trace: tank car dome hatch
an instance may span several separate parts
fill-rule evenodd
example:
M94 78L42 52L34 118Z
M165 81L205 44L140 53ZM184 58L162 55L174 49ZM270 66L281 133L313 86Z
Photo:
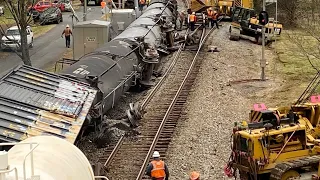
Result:
M8 153L9 165L9 169L17 168L18 174L18 180L24 180L24 174L26 172L26 178L29 179L57 180L93 180L95 179L93 171L91 165L85 155L75 146L67 141L57 137L51 136L38 136L34 137L31 137L17 144L10 149ZM14 171L6 174L5 180L15 180L15 175ZM30 151L31 144L34 149L31 154L27 155ZM23 167L24 160L26 157L25 168L25 172L24 172ZM34 174L32 176L32 169L34 170Z

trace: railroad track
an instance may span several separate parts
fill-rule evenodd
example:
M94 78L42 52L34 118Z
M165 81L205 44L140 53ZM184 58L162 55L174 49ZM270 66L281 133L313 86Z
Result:
M180 117L183 116L181 113L198 72L202 61L199 61L198 55L200 54L200 50L207 37L214 29L210 30L206 35L203 28L197 52L195 54L188 51L182 51L184 44L181 45L170 67L162 79L142 104L143 109L150 103L154 105L152 107L148 107L146 113L140 123L139 129L140 135L134 140L127 138L123 136L116 145L109 147L104 155L100 159L100 163L104 162L104 165L107 171L106 173L110 180L115 179L135 179L140 180L149 178L144 176L146 167L154 150L159 151L163 159L165 159L165 155L177 123ZM163 87L161 85L165 79L170 84ZM191 58L193 54L193 60Z

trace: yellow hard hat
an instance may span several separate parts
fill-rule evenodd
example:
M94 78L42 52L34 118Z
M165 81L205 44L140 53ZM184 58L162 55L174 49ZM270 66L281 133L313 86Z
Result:
M197 180L200 176L200 174L198 172L194 171L190 174L190 180Z

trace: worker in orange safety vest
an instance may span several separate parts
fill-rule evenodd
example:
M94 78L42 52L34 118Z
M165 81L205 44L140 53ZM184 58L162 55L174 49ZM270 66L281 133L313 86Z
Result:
M211 6L207 11L208 23L208 27L213 27L213 12Z
M152 180L168 180L169 176L169 171L164 161L160 160L160 155L158 151L154 151L153 156L154 159L150 162L146 170L146 174L152 178Z
M143 9L146 4L146 0L139 0L139 10L142 12Z
M212 17L212 27L213 27L215 23L218 30L219 29L218 20L218 18L219 14L215 11L214 10Z
M197 22L197 16L196 18L195 12L191 12L193 13L189 16L188 23L190 24L191 30L192 31L194 31L196 20Z
M200 174L198 172L194 171L190 174L190 180L200 180Z
M104 1L101 1L101 4L102 14L106 13L105 12L105 8L107 4L105 1L106 0L102 0Z
M101 7L102 9L106 7L107 3L103 0L102 2L101 0Z

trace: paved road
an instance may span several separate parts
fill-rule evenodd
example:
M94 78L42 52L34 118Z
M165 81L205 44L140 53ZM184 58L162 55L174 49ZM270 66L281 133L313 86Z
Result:
M33 67L43 68L48 64L54 62L59 59L66 50L64 38L61 38L61 34L66 25L67 24L72 25L72 18L70 17L71 13L65 12L63 15L63 22L57 25L46 34L35 39L34 43L34 47L30 49L30 54ZM4 59L0 59L0 77L9 71L13 68L20 64L23 64L21 60L13 51L10 55ZM98 19L102 16L100 6L89 6L91 9L87 16L87 20L91 20ZM83 13L83 7L80 7L80 9L76 11L80 21L82 21ZM72 46L72 41L71 44Z

